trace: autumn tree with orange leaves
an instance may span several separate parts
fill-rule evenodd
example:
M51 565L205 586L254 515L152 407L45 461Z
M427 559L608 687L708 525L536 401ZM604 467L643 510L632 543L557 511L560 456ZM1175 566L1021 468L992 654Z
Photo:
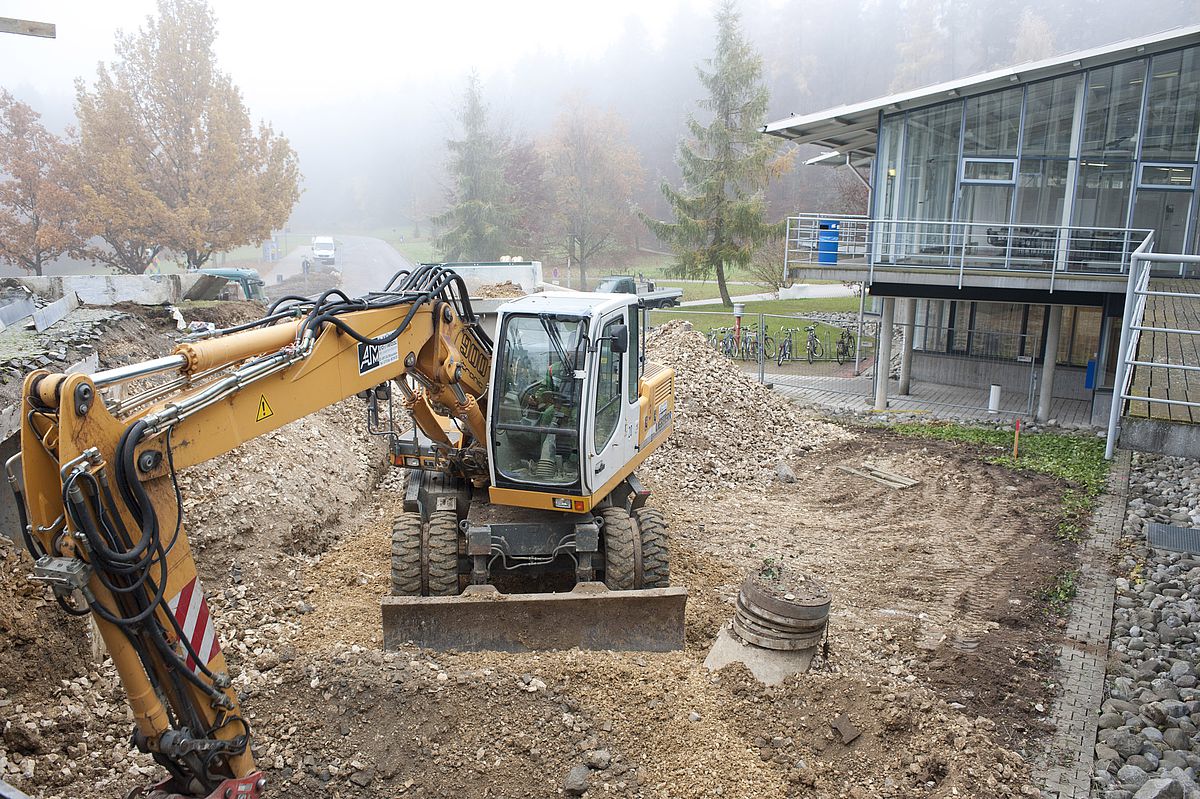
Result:
M28 105L15 99L7 90L0 89L0 182L0 259L39 275L43 273L44 266L66 252L77 251L82 244L81 235L75 223L77 208L72 195L65 185L64 163L67 146L40 123L40 116Z
M118 34L114 63L100 66L94 86L77 83L77 114L79 121L74 162L80 194L86 205L85 221L106 246L90 248L88 255L121 271L142 274L162 249L181 254L190 268L202 267L214 253L260 242L285 223L300 195L298 159L286 138L276 134L269 125L254 126L240 93L227 75L218 69L213 48L216 22L213 13L204 0L159 0L157 11L136 34Z

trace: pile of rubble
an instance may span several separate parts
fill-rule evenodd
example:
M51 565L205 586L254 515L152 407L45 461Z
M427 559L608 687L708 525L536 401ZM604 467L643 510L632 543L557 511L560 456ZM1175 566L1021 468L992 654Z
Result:
M804 454L855 438L853 433L810 415L740 370L732 360L713 351L689 322L674 320L656 329L647 338L647 359L675 369L674 430L666 443L647 460L646 470L657 486L670 486L691 492L765 480L789 461Z

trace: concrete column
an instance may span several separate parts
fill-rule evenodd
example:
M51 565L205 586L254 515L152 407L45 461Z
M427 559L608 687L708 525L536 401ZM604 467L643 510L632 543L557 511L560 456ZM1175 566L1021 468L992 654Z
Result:
M1036 421L1045 422L1050 418L1051 402L1062 319L1062 306L1054 305L1050 308L1044 354L1044 358L1036 417Z
M895 297L884 297L880 327L877 359L876 366L876 389L874 410L884 412L887 408L887 397L892 349L895 305Z
M910 392L912 358L913 357L916 308L917 299L908 297L904 302L904 309L902 327L904 338L903 342L900 369L898 394L907 396Z

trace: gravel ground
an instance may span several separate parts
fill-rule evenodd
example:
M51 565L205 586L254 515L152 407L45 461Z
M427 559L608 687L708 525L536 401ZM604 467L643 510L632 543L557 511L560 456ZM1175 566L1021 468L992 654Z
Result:
M1187 527L1200 527L1200 461L1138 454L1134 456L1128 511L1117 564L1117 589L1105 700L1101 710L1093 785L1095 794L1106 799L1163 799L1200 797L1196 780L1200 762L1200 691L1197 677L1200 660L1200 556L1150 551L1145 540L1146 523L1155 522Z

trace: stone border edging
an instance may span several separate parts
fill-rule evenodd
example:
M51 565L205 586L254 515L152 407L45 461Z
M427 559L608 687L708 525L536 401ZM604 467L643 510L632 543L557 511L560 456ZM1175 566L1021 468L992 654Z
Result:
M1092 518L1091 534L1081 547L1080 574L1058 662L1062 693L1055 702L1048 717L1055 727L1048 749L1035 765L1034 776L1037 784L1044 786L1043 795L1052 799L1087 799L1090 794L1097 736L1099 709L1102 705L1115 598L1115 578L1111 571L1111 559L1122 532L1129 495L1131 451L1121 449L1114 460L1105 491L1100 498Z

